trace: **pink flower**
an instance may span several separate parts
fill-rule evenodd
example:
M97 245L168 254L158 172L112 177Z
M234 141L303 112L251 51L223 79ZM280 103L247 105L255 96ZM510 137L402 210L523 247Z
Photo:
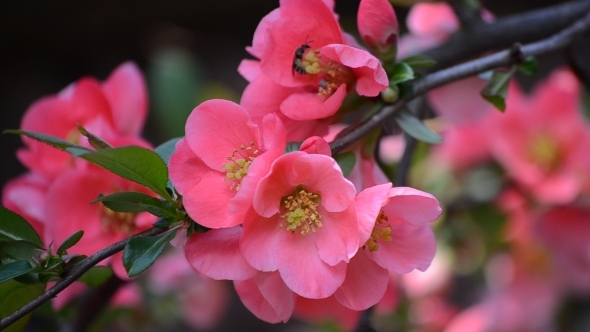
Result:
M49 181L33 173L27 173L8 182L4 187L2 191L2 205L8 209L22 216L37 232L40 236L43 243L46 243L44 234L45 232L44 222L45 218L46 192L49 185Z
M346 269L346 264L359 248L359 228L354 201L355 193L354 185L343 177L339 167L332 158L319 154L307 154L303 152L292 152L278 158L273 164L268 174L261 179L254 195L253 210L246 217L243 224L244 233L240 243L240 248L246 260L256 269L262 271L278 271L288 287L298 294L310 298L323 298L332 294L342 283Z
M548 80L538 86L530 97L526 98L517 90L512 91L507 103L505 114L492 114L487 132L490 149L494 158L505 168L509 175L541 202L546 203L569 203L580 193L588 179L587 148L590 143L590 129L585 123L578 105L580 86L574 75L567 70L558 70L551 75Z
M182 317L187 323L195 328L209 330L215 327L219 323L229 304L229 290L225 282L214 280L196 272L187 261L180 251L176 251L159 258L149 270L149 286L152 291L160 296L168 294L174 294L176 299L179 300Z
M357 16L357 23L360 34L369 47L380 55L383 55L389 52L395 52L399 31L397 19L392 6L387 0L361 0Z
M58 95L42 98L29 107L22 120L21 129L49 134L79 144L85 144L77 129L78 123L93 133L92 129L101 128L115 136L126 137L136 137L143 126L147 112L147 96L145 84L143 77L135 64L128 62L119 66L103 84L90 77L83 78L64 89ZM67 153L28 138L22 137L27 147L18 151L17 156L22 163L34 172L46 178L51 179L57 176L65 169L74 164L81 163Z
M401 187L393 188L389 185L382 185L367 189L359 194L356 201L358 209L368 211L363 205L371 206L374 197L382 197L382 207L378 212L374 226L368 236L362 236L360 242L364 244L357 254L352 258L347 266L346 279L334 295L339 302L346 307L355 310L363 310L374 305L382 299L388 285L390 272L401 274L407 273L417 268L421 271L426 271L434 257L436 247L433 233L428 224L438 218L442 211L437 200L431 195L414 189ZM377 195L371 194L381 192Z
M154 216L144 213L137 214L113 212L101 203L89 204L101 194L106 195L121 191L136 191L148 193L146 189L137 184L121 178L109 172L93 166L86 169L72 169L62 172L49 187L46 193L46 202L44 222L47 236L46 241L60 244L70 235L80 230L84 230L84 237L67 252L71 253L90 255L107 246L141 231L148 229L155 220ZM121 254L113 256L113 270L120 277L125 277L126 273L122 265Z
M184 206L191 217L201 225L211 228L231 227L242 223L243 215L250 205L255 187L259 179L265 175L273 160L282 154L286 145L284 128L280 120L275 115L269 115L263 119L261 126L253 124L246 111L237 104L222 100L209 100L196 107L188 118L186 126L186 137L178 143L170 161L170 178L183 198Z
M279 9L272 12L262 20L254 35L253 46L247 49L251 54L260 59L260 72L269 78L272 83L259 79L252 80L249 87L244 93L243 100L262 99L268 95L268 86L273 84L278 85L274 90L284 90L273 104L279 104L280 112L289 118L300 121L307 120L322 119L332 116L339 108L347 92L355 88L360 95L369 96L376 96L388 87L388 80L386 74L378 60L366 51L347 44L350 39L343 34L334 14L326 4L319 0L283 0ZM254 77L252 70L247 70L249 79Z

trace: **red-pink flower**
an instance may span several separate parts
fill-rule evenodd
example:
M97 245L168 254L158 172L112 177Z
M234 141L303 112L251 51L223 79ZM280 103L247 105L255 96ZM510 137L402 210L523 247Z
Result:
M585 123L578 106L580 87L578 81L570 71L558 70L551 75L548 80L538 86L530 97L522 97L522 93L517 90L510 91L505 114L493 113L486 131L488 143L493 156L520 185L530 191L535 198L544 203L569 203L579 194L588 180L588 158L587 148L590 143L590 128Z
M327 118L338 110L347 92L355 88L360 95L369 96L376 96L388 87L388 79L378 59L367 52L354 46L347 45L350 39L343 34L334 14L326 4L319 0L282 0L279 9L272 12L262 20L254 35L253 46L247 50L261 60L260 67L261 73L269 78L272 83L278 85L274 90L284 90L280 109L275 110L294 120L310 120ZM255 79L250 82L251 87L245 91L243 99L267 98L269 83L259 79ZM251 78L255 75L247 75Z
M364 206L373 206L371 201L377 197L382 197L382 207L378 212L374 226L368 236L361 237L362 249L352 258L347 266L346 279L333 296L344 306L354 310L362 310L374 305L382 299L388 285L390 272L401 274L407 273L415 269L425 271L430 265L435 253L436 247L434 235L428 224L438 218L442 211L437 200L432 195L410 188L402 187L392 188L388 185L382 185L367 189L359 194L356 201L358 210L371 211ZM381 192L377 195L368 195L372 192Z
M380 55L382 55L392 51L395 52L399 31L397 19L392 6L387 0L361 0L357 16L357 23L360 34L369 47Z
M44 224L45 216L46 192L50 182L45 179L33 173L27 173L7 182L2 191L2 205L12 211L24 217L28 222L37 232L40 236L43 243L46 243L45 238L45 228Z
M129 62L121 65L115 69L109 78L102 84L95 79L89 77L83 78L69 86L56 95L42 98L29 107L22 120L21 129L49 134L79 144L86 144L78 131L77 124L82 125L92 132L98 127L119 137L137 137L144 123L147 113L147 96L145 83L143 77L135 64ZM40 142L24 137L23 140L27 147L18 151L17 156L22 163L34 172L49 179L55 178L65 169L78 161L68 154Z
M196 107L188 118L186 126L186 137L178 143L170 161L170 177L177 189L183 196L183 204L190 216L201 225L211 228L231 227L242 223L243 215L250 205L255 187L259 179L265 175L272 162L283 153L286 144L285 131L281 122L275 115L269 115L263 119L261 126L254 125L245 109L234 103L222 100L209 100Z
M121 191L131 191L148 192L143 187L97 167L93 166L83 169L72 168L61 173L49 187L46 192L45 223L47 237L45 241L60 244L72 234L80 230L85 231L82 239L67 252L76 254L91 255L107 246L141 231L148 229L155 220L154 216L144 213L137 214L114 212L106 207L101 203L89 204L101 194L106 195ZM112 267L119 277L125 277L126 273L122 265L120 253L114 256Z
M253 209L243 221L244 233L240 243L241 250L246 260L256 269L262 271L278 271L288 287L298 294L310 298L323 298L332 294L342 283L346 269L346 264L356 252L359 246L359 223L354 202L355 192L354 185L344 178L339 167L331 157L319 154L307 154L303 152L292 152L278 158L273 164L268 174L260 180L254 195Z

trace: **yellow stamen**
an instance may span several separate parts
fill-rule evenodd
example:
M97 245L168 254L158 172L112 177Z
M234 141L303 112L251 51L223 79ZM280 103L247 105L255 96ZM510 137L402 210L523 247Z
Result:
M252 162L259 154L259 150L255 146L252 141L249 146L241 145L239 149L234 149L231 155L227 157L228 163L223 163L223 168L226 173L226 176L223 182L231 181L230 189L238 191L240 187L242 179L246 176L249 168Z
M372 252L378 251L379 247L378 240L383 240L387 242L392 242L391 233L392 229L389 223L387 215L381 210L376 220L375 225L372 231L370 238L362 248L364 249L367 248Z
M101 224L103 231L107 232L129 234L133 233L135 226L135 220L136 214L134 213L116 212L103 205L100 214Z
M280 217L284 220L279 226L293 233L294 233L297 228L301 229L300 234L304 235L310 232L315 233L318 228L322 227L321 216L318 210L321 199L318 194L308 192L299 185L292 194L283 198L282 203L285 212Z

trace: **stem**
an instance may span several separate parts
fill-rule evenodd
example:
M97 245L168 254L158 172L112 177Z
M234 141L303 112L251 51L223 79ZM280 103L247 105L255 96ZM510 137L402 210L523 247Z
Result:
M113 255L118 252L123 250L126 245L132 238L142 236L154 236L163 233L167 229L157 228L152 228L143 232L113 244L103 249L74 265L64 278L56 283L53 287L46 291L38 297L13 313L0 321L0 330L7 327L54 297L78 279L91 268L103 260Z
M571 26L548 38L522 46L515 44L511 49L502 51L494 54L470 61L433 73L415 81L413 85L413 94L391 105L387 106L370 118L352 127L348 134L330 143L332 154L336 154L356 141L378 126L387 118L402 110L411 100L428 91L448 83L496 68L513 65L530 56L540 56L563 50L590 31L590 13L587 9L586 15L581 19L575 22Z
M442 45L427 51L422 54L438 61L435 69L440 69L486 52L509 47L515 41L527 43L545 38L566 28L573 22L581 18L590 8L590 0L572 1L549 7L501 18L492 23L479 22L455 34Z

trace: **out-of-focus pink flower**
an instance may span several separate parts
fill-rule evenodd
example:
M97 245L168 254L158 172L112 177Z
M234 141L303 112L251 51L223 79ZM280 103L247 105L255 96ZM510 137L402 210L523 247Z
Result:
M579 194L588 179L586 162L588 157L586 150L590 143L590 129L585 123L578 106L580 86L572 72L565 70L558 70L536 88L530 98L523 98L517 90L512 90L508 99L505 114L492 113L487 132L489 146L494 158L507 170L508 174L542 203L569 203Z
M559 271L559 277L563 280L565 287L578 293L583 291L586 295L590 290L590 281L587 277L590 272L590 243L588 240L590 237L590 211L587 207L565 206L553 208L541 214L536 220L536 231L541 243L548 248L555 264L555 269Z
M44 225L45 213L46 192L50 182L34 173L27 173L19 177L8 182L4 187L2 191L2 205L12 211L24 217L40 236L43 243L46 243L44 234L45 229Z
M114 212L106 207L101 203L89 204L101 194L106 195L121 191L133 191L146 192L145 188L102 169L93 166L85 169L72 169L62 172L49 187L47 191L44 223L46 228L46 241L60 244L72 234L80 230L85 231L82 239L68 251L72 253L90 255L102 249L107 246L141 231L148 229L155 220L154 216L144 213L137 214ZM124 278L126 274L119 254L112 259L114 272L120 277Z
M491 283L489 293L482 302L467 309L453 318L444 331L448 332L471 331L483 331L514 332L553 331L552 320L553 314L557 308L560 291L558 285L553 278L542 271L532 269L521 261L506 257L497 264L497 260L492 260L489 268L495 270L490 273L503 275L501 283Z
M357 25L361 36L370 48L379 54L382 55L392 51L395 52L399 30L397 19L392 6L387 0L361 0L357 16Z
M159 258L149 270L149 281L148 285L153 292L159 295L170 294L174 294L179 301L182 317L188 324L198 329L204 329L209 330L215 327L219 322L229 305L229 291L228 286L225 282L211 279L195 271L187 261L181 251L176 251L172 253Z
M112 132L121 137L137 137L144 123L147 113L147 93L144 78L135 64L128 62L119 66L103 84L90 77L83 78L69 86L56 95L43 98L32 104L26 112L21 123L21 129L49 134L77 144L85 144L77 129L78 123L92 132L91 128L101 128L108 127L107 131ZM32 171L48 179L54 178L71 165L79 162L67 153L28 138L23 137L26 148L20 150L16 153L20 161Z
M391 136L385 136L380 140L379 145L379 154L380 158L384 163L388 164L392 164L398 162L402 157L404 151L405 145L404 139L402 135L393 135Z
M200 224L210 228L232 227L241 223L245 212L251 204L254 189L259 179L265 175L272 162L283 153L286 144L285 131L281 121L274 115L269 115L264 118L261 126L255 125L242 107L232 102L221 100L209 100L196 107L188 118L186 126L186 137L178 142L170 161L170 177L177 189L183 196L183 204L190 216Z
M473 124L479 121L486 115L494 111L492 105L481 97L480 93L486 85L486 81L477 77L469 77L443 86L433 90L428 93L427 98L430 105L436 110L437 114L441 116L446 120L454 124Z

